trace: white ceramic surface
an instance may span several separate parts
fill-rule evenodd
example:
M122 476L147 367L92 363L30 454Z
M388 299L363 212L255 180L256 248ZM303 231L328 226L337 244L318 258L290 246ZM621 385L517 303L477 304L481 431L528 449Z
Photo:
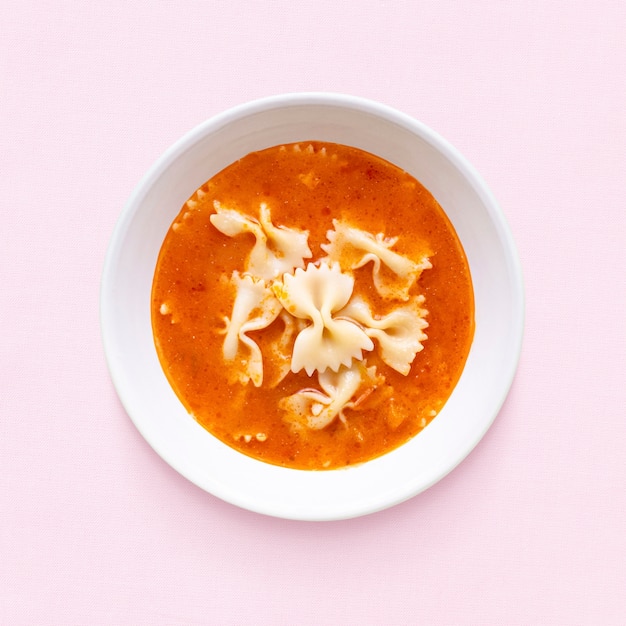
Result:
M386 106L351 96L311 93L276 96L236 107L205 122L186 135L160 158L141 181L125 207L113 234L104 267L101 290L101 323L105 352L113 381L127 413L154 450L178 472L203 489L235 505L269 515L302 520L333 520L363 515L397 504L431 486L458 465L480 440L494 420L511 385L520 353L523 330L523 285L519 261L511 235L499 207L479 175L453 147L423 124ZM189 416L169 386L157 358L150 323L150 290L158 253L169 226L188 197L211 176L248 152L280 144L310 139L351 145L381 156L411 173L431 191L451 219L468 256L475 292L475 337L463 375L442 411L425 430L399 449L363 465L334 471L310 472L275 467L244 456L214 438Z

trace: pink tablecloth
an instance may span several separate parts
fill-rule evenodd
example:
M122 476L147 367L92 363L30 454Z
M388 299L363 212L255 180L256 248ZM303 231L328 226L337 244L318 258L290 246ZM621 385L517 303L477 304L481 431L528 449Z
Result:
M0 235L0 624L18 624L621 624L626 623L626 252L626 111L626 4L618 1L410 1L134 2L27 2L4 2L0 8ZM522 258L527 290L527 329L519 371L508 400L491 430L465 462L435 487L396 508L355 520L319 524L282 521L241 510L195 488L166 465L140 437L119 403L104 362L98 323L99 279L109 235L129 192L159 154L191 127L229 106L272 93L315 90L344 92L381 101L424 121L458 147L486 178L508 218Z

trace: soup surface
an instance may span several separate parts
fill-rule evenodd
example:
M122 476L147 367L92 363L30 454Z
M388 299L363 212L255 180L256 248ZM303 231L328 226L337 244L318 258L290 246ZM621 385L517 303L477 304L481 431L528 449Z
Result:
M461 375L474 333L474 304L470 273L463 249L446 215L431 194L412 176L376 156L348 146L313 141L270 148L244 156L202 185L185 204L165 237L159 256L152 289L152 321L157 355L177 396L195 419L220 440L245 454L273 464L302 469L331 469L367 461L398 447L419 432L439 413Z

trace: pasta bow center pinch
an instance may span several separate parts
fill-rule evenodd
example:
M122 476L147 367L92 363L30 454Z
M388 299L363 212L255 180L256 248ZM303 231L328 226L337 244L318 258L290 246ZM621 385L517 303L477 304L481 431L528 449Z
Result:
M354 277L342 273L338 263L330 265L322 262L319 266L309 263L306 270L298 269L292 274L285 274L281 283L274 283L274 293L286 310L295 317L309 320L313 322L298 334L294 343L291 365L291 370L295 373L304 369L309 376L316 371L323 372L327 369L337 372L342 365L349 367L353 359L362 360L363 350L370 351L374 348L373 342L358 324L346 319L334 319L333 314L343 308L349 302L354 286Z

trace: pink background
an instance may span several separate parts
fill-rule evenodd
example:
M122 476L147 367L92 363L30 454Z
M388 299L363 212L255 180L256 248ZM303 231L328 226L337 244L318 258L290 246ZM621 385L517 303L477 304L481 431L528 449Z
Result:
M64 2L4 1L0 6L0 325L0 624L626 624L626 252L626 5L622 0L504 1L269 0L265 2ZM501 204L520 250L527 290L526 335L519 370L509 398L491 430L462 465L430 490L395 508L363 518L333 523L286 522L237 509L194 487L165 464L141 438L118 401L104 361L98 322L99 279L109 236L128 195L153 161L189 128L232 105L275 93L309 90L338 91L379 100L422 120L452 142L479 169Z

